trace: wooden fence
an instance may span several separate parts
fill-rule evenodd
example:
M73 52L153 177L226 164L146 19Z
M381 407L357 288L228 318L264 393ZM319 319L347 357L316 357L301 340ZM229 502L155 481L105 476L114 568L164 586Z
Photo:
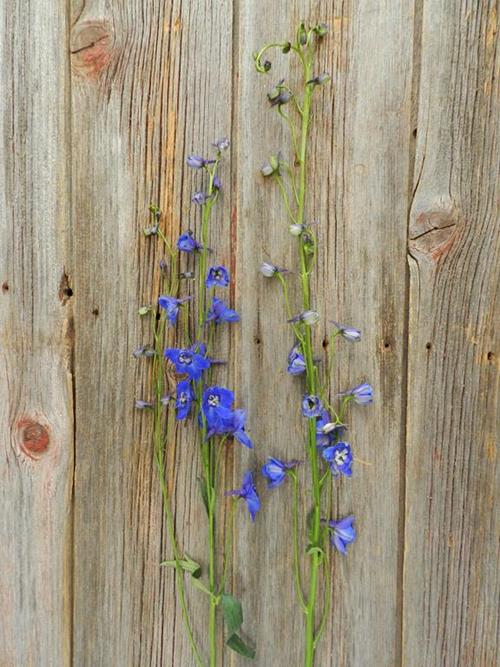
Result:
M498 467L495 441L498 355L498 251L499 115L497 7L496 0L30 0L11 0L0 5L0 148L0 306L1 336L0 399L0 666L5 667L136 667L193 665L176 604L173 576L157 565L169 553L152 456L149 420L133 409L134 400L148 391L144 366L131 360L131 350L144 339L136 308L154 299L158 289L158 247L142 236L149 202L159 203L168 235L200 224L189 202L197 177L184 166L187 152L203 152L218 136L231 135L230 165L223 169L225 191L215 221L217 257L230 266L236 282L231 297L243 320L219 349L230 361L227 378L248 410L255 451L229 454L225 484L230 488L247 466L258 465L270 453L301 457L299 389L284 372L283 361L291 342L279 296L256 272L262 258L292 265L292 248L277 195L259 176L260 163L286 140L277 117L267 109L265 93L278 77L296 75L285 56L277 59L271 78L256 75L250 54L262 43L291 35L300 20L327 22L332 30L321 48L321 68L332 73L332 84L318 95L312 139L313 175L308 217L319 220L320 252L315 291L323 322L335 318L361 327L363 343L341 351L335 378L339 387L367 378L378 393L372 408L354 414L350 423L360 463L351 482L337 486L338 513L355 512L360 537L346 558L334 559L333 614L316 663L321 667L494 667L498 665L499 581ZM290 578L290 488L283 487L268 496L256 524L238 522L232 589L244 601L246 632L257 641L259 667L299 666L302 625ZM203 559L202 514L187 431L179 429L179 447L169 449L169 475L176 489L176 519L187 553ZM206 611L203 596L194 590L188 602L200 619ZM244 665L244 659L225 653L224 665Z

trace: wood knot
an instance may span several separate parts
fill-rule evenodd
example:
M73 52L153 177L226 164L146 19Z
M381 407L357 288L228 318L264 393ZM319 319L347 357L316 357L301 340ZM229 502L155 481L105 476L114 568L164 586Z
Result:
M29 418L26 418L19 421L17 425L20 435L20 449L25 455L34 460L38 459L48 450L50 441L48 429L43 425Z
M75 26L72 33L71 42L72 65L75 71L83 77L90 79L97 79L109 65L113 56L114 44L114 33L110 25L107 21L86 21Z
M411 255L417 258L422 257L433 263L437 263L441 259L445 257L458 239L459 221L459 212L455 207L448 209L434 209L420 212L412 225L409 243L409 250Z

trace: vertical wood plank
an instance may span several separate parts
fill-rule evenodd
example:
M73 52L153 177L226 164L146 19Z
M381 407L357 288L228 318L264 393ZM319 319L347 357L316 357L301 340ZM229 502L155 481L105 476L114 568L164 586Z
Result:
M289 69L288 56L276 56L271 74L265 78L255 74L250 53L265 43L292 36L301 20L311 23L326 21L332 28L321 49L317 72L329 71L334 83L318 94L311 146L311 184L306 218L319 221L320 248L314 302L323 317L317 335L319 351L331 319L358 326L363 330L363 342L358 346L339 345L333 393L366 379L374 384L377 398L372 408L354 410L349 418L355 456L369 464L355 463L355 477L337 484L335 516L356 515L359 537L346 559L334 557L333 623L329 623L317 657L317 665L392 666L400 662L400 583L402 556L401 459L404 449L404 424L407 194L409 171L413 15L411 3L343 2L332 4L324 2L244 2L240 3L238 31L240 85L238 95L238 215L239 299L246 324L241 337L241 388L250 405L249 422L254 431L259 463L267 455L303 459L304 423L299 414L302 388L286 374L286 355L293 342L277 287L260 277L257 270L263 258L296 270L295 253L278 195L270 185L262 181L258 171L266 156L284 146L285 137L277 118L267 109L266 91L283 76L295 81L298 73ZM259 638L257 665L300 665L303 625L292 584L292 545L291 488L283 487L264 496L265 507L256 526L241 531L239 552L247 555L241 586L251 601L252 632Z
M499 249L498 204L499 163L498 122L499 117L497 3L487 0L476 2L423 1L417 140L410 219L410 264L411 272L409 341L408 434L404 600L404 665L451 665L488 667L498 663L499 534L498 493L500 489L495 434L498 424L498 324Z
M229 1L185 3L135 0L129 3L88 1L83 7L75 1L72 35L73 67L73 182L77 269L75 280L80 297L77 308L76 385L77 445L75 509L75 654L82 665L193 665L176 600L175 587L171 571L159 568L159 562L171 554L163 524L160 489L153 463L149 414L134 412L134 398L149 398L146 365L131 359L132 350L140 343L151 343L146 324L142 330L136 314L140 304L155 302L158 295L158 264L163 257L153 239L144 239L142 229L149 224L146 210L151 201L160 205L165 234L175 240L180 229L198 229L198 212L189 202L193 190L200 187L199 174L189 172L184 162L187 152L207 152L211 142L231 132L231 6ZM196 446L184 428L180 428L179 448L172 442L168 454L169 477L176 490L176 521L182 545L190 556L206 563L205 517L195 476ZM228 231L230 203L229 190L218 205L213 226L219 230L211 239L218 261L230 264ZM203 641L207 608L203 594L195 590L189 597L197 635ZM226 165L220 176L227 187L230 165ZM227 356L227 338L219 350L222 357Z
M0 5L0 211L0 451L0 665L7 667L59 667L71 663L71 542L72 522L71 499L73 464L72 333L71 278L67 242L70 226L68 128L67 118L69 91L66 2L44 0L32 4L20 0Z

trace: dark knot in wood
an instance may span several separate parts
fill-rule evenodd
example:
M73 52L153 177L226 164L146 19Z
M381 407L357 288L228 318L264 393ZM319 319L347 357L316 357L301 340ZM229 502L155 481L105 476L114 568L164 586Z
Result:
M20 432L20 447L24 454L30 458L35 460L39 458L48 450L50 441L48 429L43 425L29 418L24 418L18 422L17 426Z
M83 77L91 79L97 79L108 67L112 59L114 47L114 34L109 23L105 21L86 21L76 25L73 30L71 40L72 65L75 71Z
M422 257L435 264L447 255L459 237L459 211L455 208L450 209L434 209L419 213L411 229L412 233L409 242L409 250L411 255L418 259Z

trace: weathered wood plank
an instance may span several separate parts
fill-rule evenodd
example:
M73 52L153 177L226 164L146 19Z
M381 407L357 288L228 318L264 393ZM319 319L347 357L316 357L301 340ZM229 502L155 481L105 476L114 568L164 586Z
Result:
M412 41L412 5L407 3L352 2L330 3L240 2L238 49L240 79L238 123L238 298L246 324L241 335L241 390L250 406L249 422L257 442L259 462L268 454L303 459L303 423L299 413L301 390L285 373L287 353L292 343L278 289L258 277L259 261L269 258L280 266L297 267L278 194L260 180L258 170L264 158L284 145L280 122L268 111L265 94L279 78L290 75L287 57L277 57L270 76L264 79L254 72L250 53L264 43L292 35L302 18L311 23L325 20L332 28L322 47L317 72L330 71L334 84L318 94L311 151L311 186L307 218L319 221L320 252L314 300L322 315L318 344L329 329L329 318L361 327L364 341L354 348L339 345L334 393L366 378L375 385L377 396L374 406L348 415L356 456L369 464L357 463L354 479L339 483L335 506L337 515L356 514L359 538L346 559L334 558L333 622L329 624L317 657L317 665L372 665L392 667L400 661L401 496L401 459L404 448L404 359L407 191L409 171ZM282 488L265 496L265 508L256 525L240 532L240 553L247 552L245 570L237 575L251 603L248 613L259 642L257 665L299 665L303 628L292 585L291 512L291 488Z
M0 664L5 667L56 667L71 664L71 542L72 522L71 499L73 464L72 334L71 281L68 247L69 214L68 93L67 19L66 2L47 0L31 3L17 1L0 5L0 226L1 230L0 257L0 589Z
M472 3L427 0L423 3L417 141L410 219L410 264L411 274L409 339L408 428L404 605L404 665L491 667L498 664L499 534L498 493L500 488L496 452L498 420L498 344L499 228L498 224L499 126L497 3L487 0Z
M78 298L76 310L77 341L76 361L79 372L76 390L77 444L75 510L75 664L110 665L193 665L176 601L172 572L159 568L159 561L171 554L163 524L159 487L153 463L149 414L133 413L134 397L148 398L145 363L131 360L132 349L141 342L150 343L147 326L142 331L136 313L138 306L157 299L158 265L162 256L153 240L142 238L142 229L148 224L147 208L151 200L161 206L166 234L175 240L180 229L197 228L200 218L190 203L191 192L200 185L199 174L188 173L184 160L188 151L202 152L231 129L231 3L137 1L125 3L87 2L81 15L76 1L72 35L73 71L73 182L77 269L75 281ZM176 521L187 553L205 563L205 517L195 477L195 447L181 428L181 448L169 450L170 478L176 489ZM228 226L230 197L225 195L213 221L219 231L211 239L218 260L230 263ZM197 636L204 637L207 608L204 596L196 590L190 597ZM229 167L223 167L222 180L228 186ZM219 351L225 357L227 339Z

